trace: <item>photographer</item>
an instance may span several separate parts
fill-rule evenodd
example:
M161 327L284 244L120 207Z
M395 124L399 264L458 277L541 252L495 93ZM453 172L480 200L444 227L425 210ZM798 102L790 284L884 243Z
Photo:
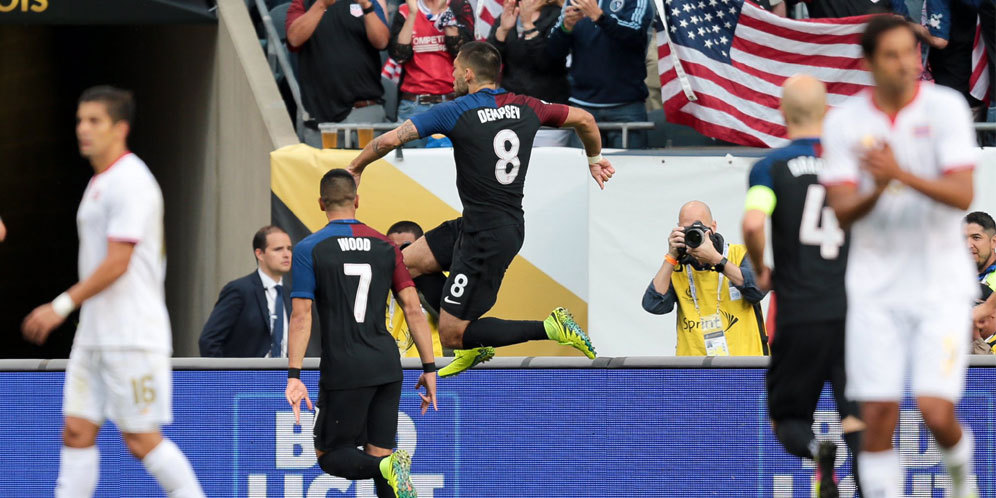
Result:
M677 302L677 356L715 356L768 355L767 342L759 303L765 295L756 284L745 246L738 244L726 244L722 236L716 232L717 226L707 205L699 201L692 201L685 204L679 212L679 226L672 231L669 238L669 249L664 263L645 292L643 299L643 308L652 314L665 314L671 312Z

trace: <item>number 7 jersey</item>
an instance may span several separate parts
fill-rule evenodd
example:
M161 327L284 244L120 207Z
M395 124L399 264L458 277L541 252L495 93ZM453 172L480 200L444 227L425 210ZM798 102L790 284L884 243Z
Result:
M294 249L292 269L293 299L311 299L318 316L322 343L321 386L325 389L348 389L380 385L402 380L400 358L395 340L387 330L385 319L388 293L415 286L402 260L401 252L385 236L356 220L333 220L325 227L300 241Z
M463 230L471 232L503 226L523 224L522 198L523 188L535 135L541 126L562 127L566 120L570 108L565 105L547 103L531 97L509 93L502 90L483 89L479 91L433 107L428 112L411 117L420 137L443 134L452 140L457 171L457 188L464 208L463 217Z
M794 323L844 319L846 310L845 273L847 257L847 234L839 227L834 212L826 203L826 189L818 182L818 174L823 165L819 138L793 140L788 146L773 151L753 165L750 174L746 209L762 210L771 217L771 234L774 259L773 283L778 302L778 325Z

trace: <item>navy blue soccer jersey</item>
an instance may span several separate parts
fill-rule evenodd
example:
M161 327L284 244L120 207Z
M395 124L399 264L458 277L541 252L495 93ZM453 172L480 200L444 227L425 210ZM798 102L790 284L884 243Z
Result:
M771 233L774 262L773 285L778 300L777 323L781 325L803 321L843 320L846 309L844 279L847 255L847 234L839 227L833 210L826 204L826 188L819 183L817 176L822 166L820 139L796 139L785 147L773 151L753 165L749 175L748 209L761 209L771 216Z
M550 104L531 97L509 93L502 90L483 89L479 91L433 107L428 111L411 118L421 138L436 134L444 134L452 140L457 171L457 187L463 206L463 230L470 232L503 226L523 224L522 198L524 182L528 168L534 137L541 126L562 127L567 118L569 107L561 104Z
M293 282L292 298L311 299L318 316L322 342L321 385L324 389L346 389L386 384L402 380L402 371L396 342L387 330L385 318L388 293L414 285L399 250L383 235L356 220L334 220L325 227L300 241L294 249L292 270Z

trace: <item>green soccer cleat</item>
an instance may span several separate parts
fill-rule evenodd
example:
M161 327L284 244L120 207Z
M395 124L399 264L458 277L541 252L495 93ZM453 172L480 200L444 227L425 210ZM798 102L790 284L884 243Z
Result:
M569 311L562 307L558 307L553 311L549 317L544 320L544 325L549 339L558 342L559 344L572 346L580 351L589 359L593 359L597 356L595 350L591 343L590 339L577 323Z
M488 361L494 357L496 351L492 346L482 347L464 350L454 350L454 359L446 366L438 370L439 377L449 377L454 376L477 365Z
M380 469L383 476L391 486L396 498L417 498L417 494L410 477L411 458L407 451L403 450L397 450L388 457L384 458L380 464Z

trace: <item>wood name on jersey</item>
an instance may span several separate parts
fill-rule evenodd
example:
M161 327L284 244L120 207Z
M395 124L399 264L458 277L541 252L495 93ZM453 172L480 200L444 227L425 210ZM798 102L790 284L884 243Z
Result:
M481 123L485 123L503 119L521 119L521 110L518 106L512 105L506 105L502 107L493 109L489 108L479 109L477 113Z
M367 238L340 238L336 240L339 244L342 251L371 251L371 241Z
M823 168L823 159L810 156L799 156L788 161L787 166L794 177L797 177L809 174L818 175Z

